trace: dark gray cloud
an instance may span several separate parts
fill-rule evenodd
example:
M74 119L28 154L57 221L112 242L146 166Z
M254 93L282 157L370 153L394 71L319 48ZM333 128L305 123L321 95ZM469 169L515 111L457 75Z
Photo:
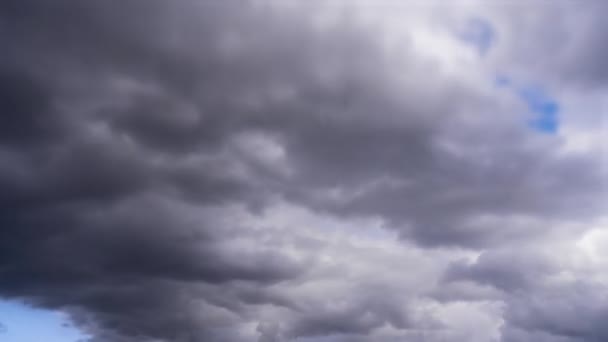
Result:
M586 309L590 322L583 326L564 315L571 327L516 296L526 291L540 300L536 278L554 270L545 263L484 252L475 263L452 263L439 280L445 266L467 248L491 249L504 244L554 234L575 234L580 220L598 218L604 211L601 162L595 154L563 153L564 137L537 135L516 113L524 107L481 83L476 75L456 76L419 51L414 30L407 31L397 54L383 41L377 27L367 25L339 3L334 6L283 4L272 2L147 2L7 1L0 5L0 36L6 51L0 61L0 295L71 313L74 322L92 335L92 341L202 341L367 340L484 338L454 333L428 301L478 300L454 283L471 282L498 289L506 306L503 341L531 340L531 331L592 341L605 335L599 324L604 308ZM413 249L437 247L454 258L423 249L433 261L411 254L407 258L425 261L427 269L394 270L403 248L391 245L387 257L376 248L337 244L326 238L341 224L370 244L380 234L395 234ZM288 229L299 217L276 203L287 203L325 219L294 230ZM497 300L494 291L485 297Z
M9 2L2 4L2 33L9 49L2 62L2 144L1 201L2 233L0 253L1 295L24 299L35 305L66 310L97 341L145 341L157 339L176 341L253 340L255 335L233 330L257 318L251 308L266 305L295 309L293 301L266 290L276 284L302 276L306 265L250 237L245 246L232 246L249 229L224 219L236 213L231 206L257 208L275 189L274 166L247 148L257 133L299 130L297 123L281 118L292 105L273 102L273 87L282 87L285 82L295 82L314 98L324 93L306 74L315 71L307 58L324 58L323 48L335 49L326 54L343 54L331 39L316 38L310 27L287 26L269 9L253 9L244 4L189 4L172 5L162 2L118 4L83 4L70 1L51 3ZM306 308L295 324L292 335L305 336L345 332L343 326L363 334L371 327L368 322L349 322L361 313L338 312L335 324L317 328L312 308ZM300 116L311 109L295 104ZM378 326L384 318L377 318L371 325ZM261 328L262 339L271 332ZM276 40L284 42L283 49L275 45ZM305 56L308 51L319 56ZM325 101L335 101L330 94Z
M544 260L540 256L528 253L516 253L504 252L488 252L481 254L473 264L465 262L459 262L452 264L445 274L445 280L449 282L466 280L473 281L477 283L494 287L503 291L511 292L526 291L530 286L534 286L540 277L544 276L549 273L555 268L548 260Z
M606 291L604 286L597 284L589 284L582 281L578 281L571 284L556 286L548 286L533 292L533 295L521 296L515 296L509 300L505 317L508 323L504 328L503 341L526 341L531 340L537 335L541 336L539 340L554 341L602 341L608 338L608 332L604 323L608 314L608 308L605 303Z
M565 271L559 264L575 256L548 256L532 251L527 247L522 247L521 251L507 250L484 253L474 263L466 265L459 263L452 265L445 274L445 282L470 282L484 286L490 286L500 290L504 309L501 341L513 342L538 340L551 342L566 341L601 341L606 339L606 330L603 323L608 312L605 299L607 294L605 285L589 277L579 270ZM563 273L572 272L577 276L571 277ZM484 294L475 300L484 300Z

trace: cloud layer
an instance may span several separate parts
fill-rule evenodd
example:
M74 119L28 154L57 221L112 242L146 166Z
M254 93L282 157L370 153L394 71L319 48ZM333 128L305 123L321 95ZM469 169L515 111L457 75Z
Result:
M606 209L606 167L602 147L605 80L601 72L604 52L600 4L545 3L419 3L224 1L47 2L9 0L0 5L0 35L5 46L0 68L0 296L21 299L32 305L66 311L94 342L297 341L604 341L608 335L603 323L608 316L606 274L601 271L608 259L601 251ZM541 132L530 126L530 104L517 90L537 83L555 98L555 129ZM508 88L494 81L501 78L510 82Z

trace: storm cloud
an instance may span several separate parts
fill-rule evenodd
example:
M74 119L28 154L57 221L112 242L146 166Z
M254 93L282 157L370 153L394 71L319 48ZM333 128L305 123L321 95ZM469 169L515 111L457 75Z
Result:
M7 1L0 4L0 223L0 296L43 308L62 311L95 342L210 341L503 341L602 341L608 338L605 267L608 257L600 251L606 219L606 168L601 117L606 115L604 62L606 36L599 3L533 2L525 4L464 2L460 4L404 2L180 1ZM523 91L537 85L551 95L557 113L554 133L535 130L530 104ZM461 34L477 22L488 32L483 41Z

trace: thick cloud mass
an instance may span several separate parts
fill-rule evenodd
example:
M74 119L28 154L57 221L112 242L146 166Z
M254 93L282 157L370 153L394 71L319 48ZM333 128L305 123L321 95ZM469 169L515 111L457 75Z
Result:
M604 322L608 318L606 265L608 257L596 249L606 210L606 182L599 117L605 112L604 23L594 3L574 5L531 2L524 5L367 2L189 1L5 1L0 4L0 211L0 296L66 312L93 342L304 341L605 341L608 337ZM527 108L516 88L498 86L494 80L506 73L518 82L542 82L563 102L559 132L552 135L531 129ZM472 17L492 32L478 56L475 38L461 39L460 31ZM565 44L555 45L555 36L564 37ZM552 12L556 25L545 24ZM520 17L524 7L534 10Z

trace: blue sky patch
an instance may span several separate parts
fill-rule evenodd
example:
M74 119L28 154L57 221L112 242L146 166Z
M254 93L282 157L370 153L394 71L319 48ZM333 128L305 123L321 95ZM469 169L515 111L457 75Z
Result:
M530 126L535 129L542 132L551 133L557 133L559 126L557 115L553 114L542 114L529 121Z
M535 116L534 118L529 121L530 126L535 129L542 132L551 133L557 132L559 125L558 114L560 109L559 104L540 87L536 86L527 86L519 89L518 93L520 97L527 105L529 109Z
M33 308L15 301L6 300L0 299L0 322L3 326L0 329L0 341L15 342L32 342L36 341L55 342L74 342L83 340L87 336L68 324L64 315L57 312L38 309Z
M476 17L470 19L467 21L463 30L458 36L466 43L471 45L476 49L480 56L484 56L491 48L496 38L495 30L491 24L486 20L481 18Z
M559 128L559 115L560 107L558 101L548 94L543 87L536 85L521 85L517 84L507 76L503 75L497 75L494 80L495 86L508 89L514 92L526 105L533 116L528 122L530 127L540 132L549 133L556 133Z

